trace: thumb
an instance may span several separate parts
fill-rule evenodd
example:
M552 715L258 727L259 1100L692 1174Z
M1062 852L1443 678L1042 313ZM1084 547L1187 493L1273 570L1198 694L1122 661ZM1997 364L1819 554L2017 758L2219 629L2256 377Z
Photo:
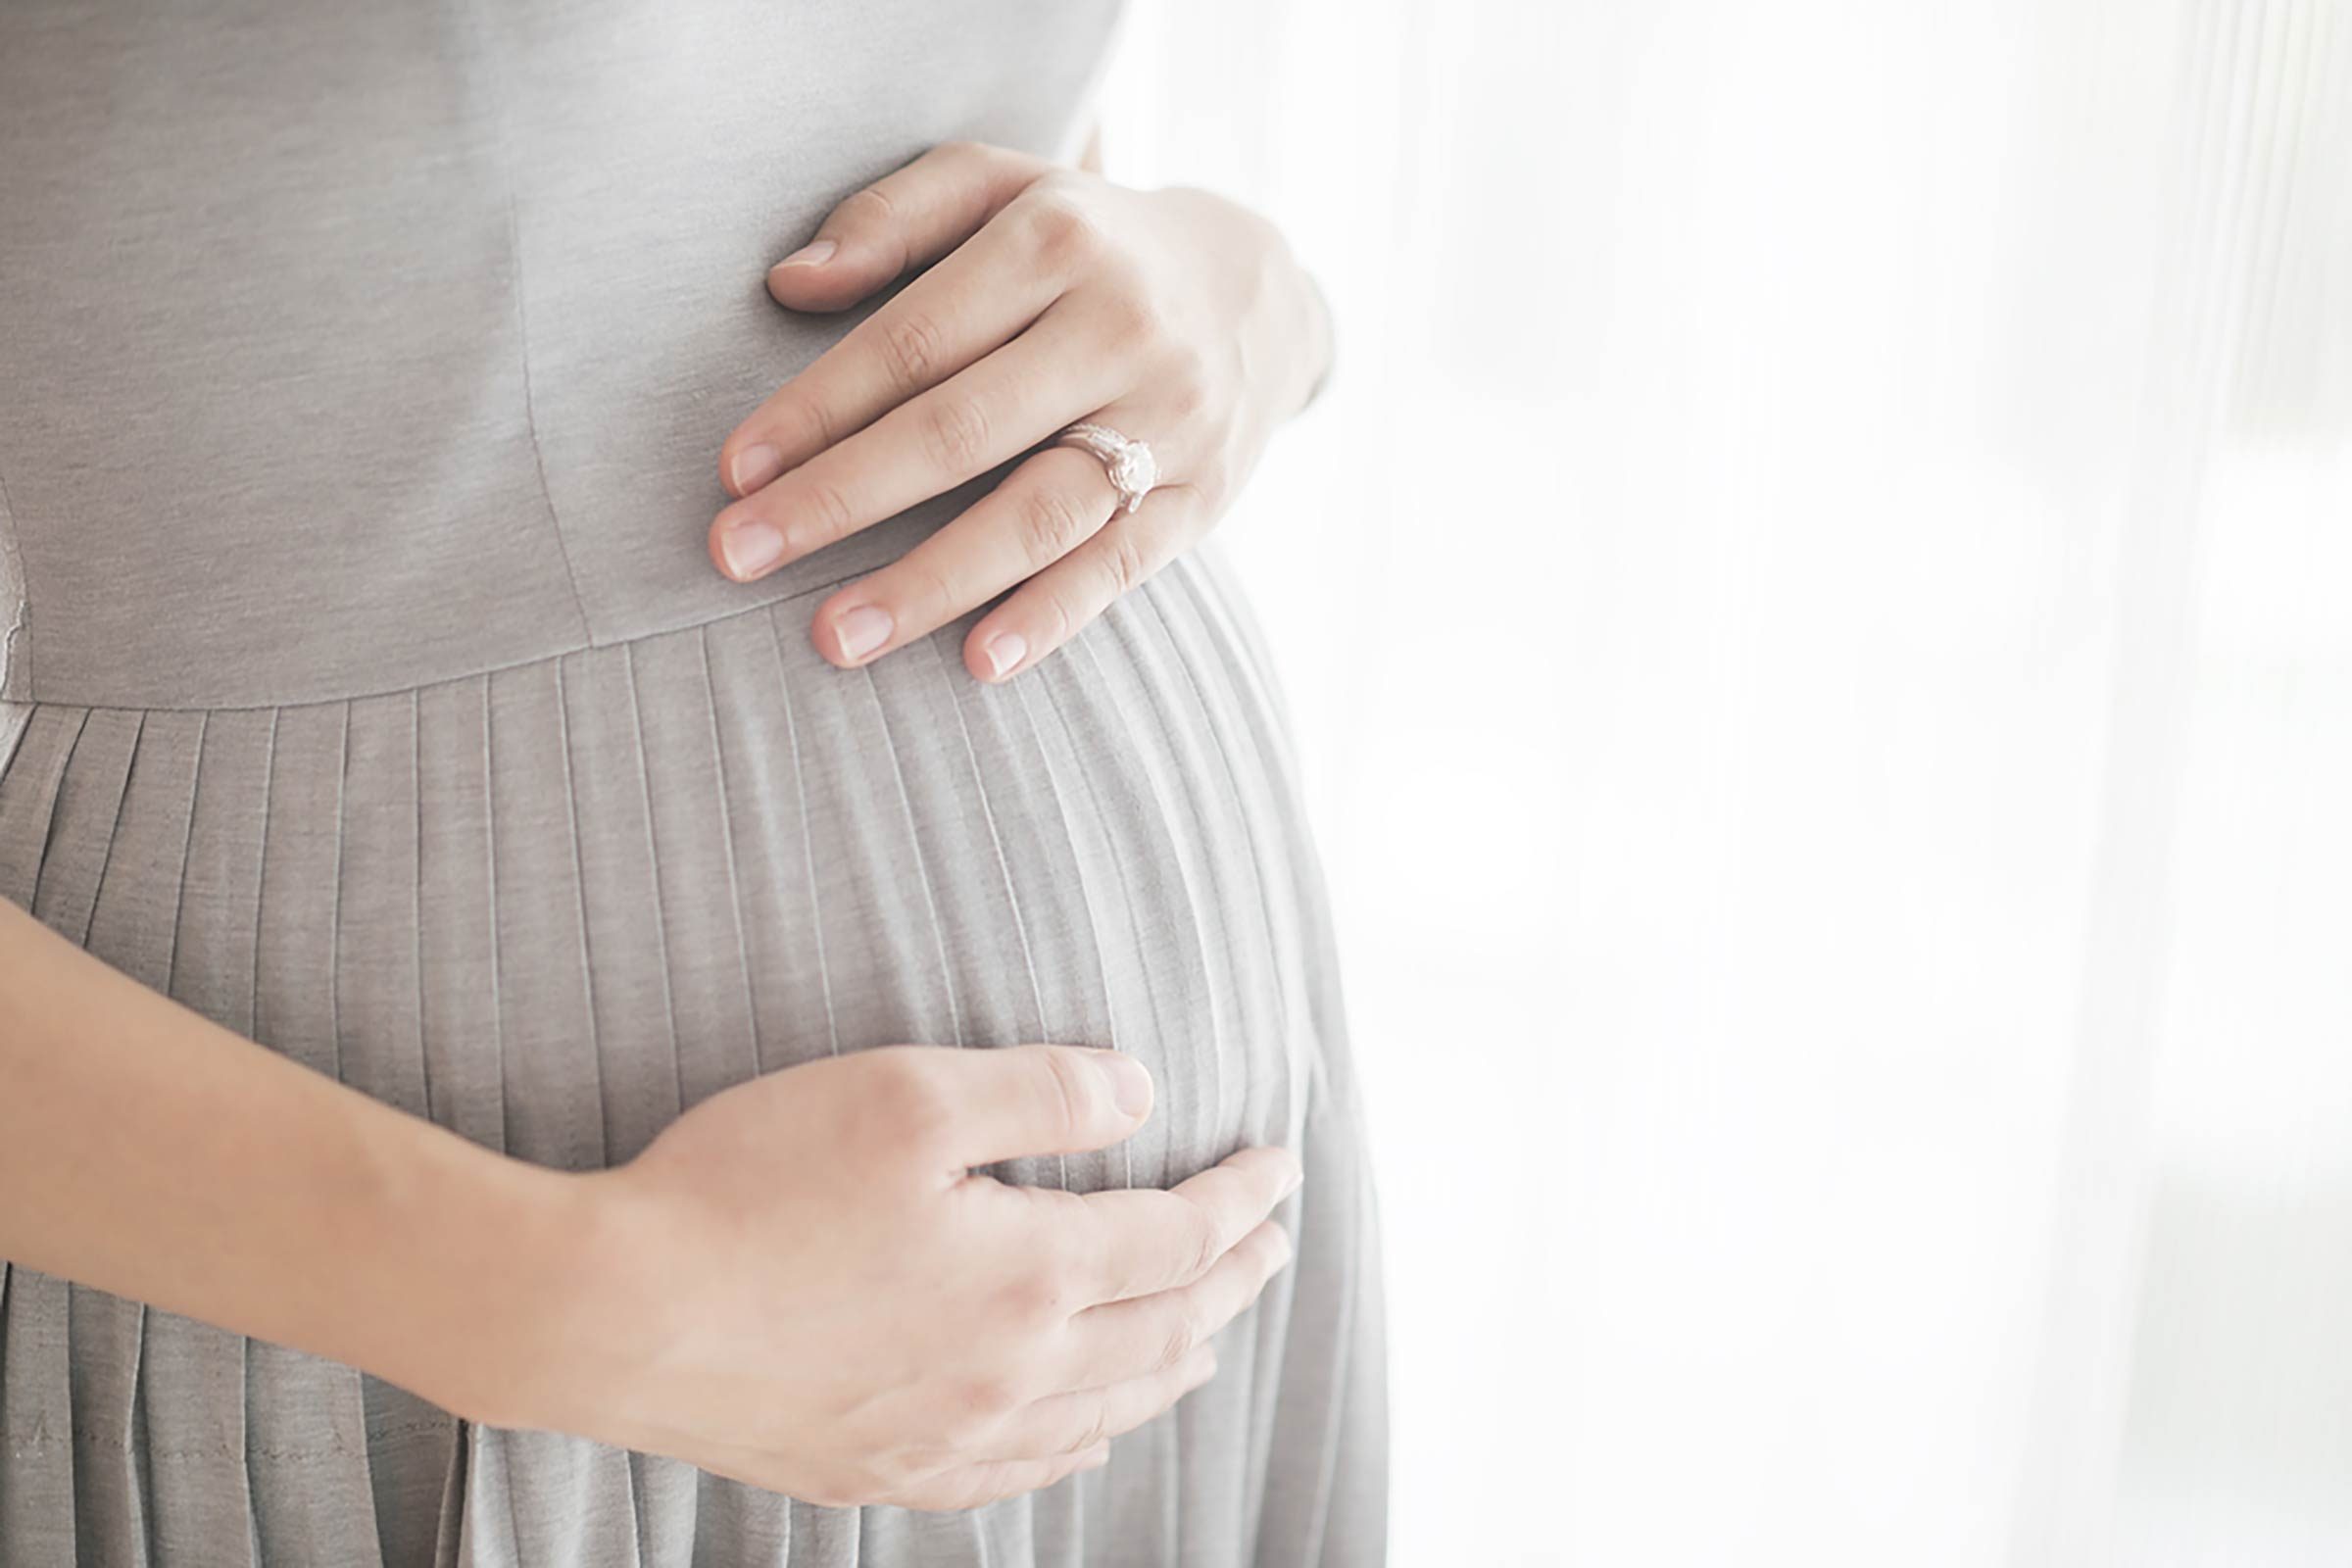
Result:
M1153 1102L1152 1077L1138 1060L1113 1050L1049 1045L941 1052L936 1065L943 1078L939 1086L956 1109L942 1133L941 1152L959 1168L1029 1156L1081 1152L1101 1149L1133 1135L1149 1117Z
M970 142L944 143L844 199L828 215L809 243L779 261L768 270L767 285L771 296L790 309L821 312L845 309L906 273L931 265L962 243L1052 166L1030 155Z

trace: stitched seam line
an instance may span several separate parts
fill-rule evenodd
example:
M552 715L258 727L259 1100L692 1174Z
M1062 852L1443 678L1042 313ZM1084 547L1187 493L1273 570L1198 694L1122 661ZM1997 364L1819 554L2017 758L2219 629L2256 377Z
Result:
M485 679L500 672L543 665L591 648L624 647L668 637L679 637L828 591L875 569L869 564L809 587L683 626L666 627L602 643L587 643L421 682L283 703L262 701L225 704L153 704L82 702L70 697L44 699L30 706L54 706L93 711L120 710L146 712L188 711L220 712L249 711L286 711L414 693L424 693Z
M510 193L509 212L510 280L514 302L526 432L530 443L538 483L559 557L563 564L583 636L593 639L593 630L567 545L565 533L552 496L536 419L531 364L530 337L521 264L518 218L515 199ZM506 156L502 119L502 157Z
M6 627L0 629L0 700L8 700L12 692L22 692L24 701L31 701L33 692L29 637L25 635L29 617L29 592L4 474L0 474L0 589L13 599ZM21 677L12 679L21 668Z

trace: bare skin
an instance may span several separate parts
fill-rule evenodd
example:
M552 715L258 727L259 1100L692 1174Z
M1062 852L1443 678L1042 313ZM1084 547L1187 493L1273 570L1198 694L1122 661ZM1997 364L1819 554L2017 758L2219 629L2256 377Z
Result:
M486 1150L218 1027L0 903L0 1257L366 1369L477 1422L557 1430L659 1453L819 1503L961 1508L1036 1488L1104 1460L1109 1439L1158 1413L1214 1370L1207 1339L1250 1304L1290 1252L1272 1212L1299 1176L1288 1152L1248 1150L1176 1189L1083 1196L1004 1187L965 1168L1004 1158L1101 1149L1133 1133L1150 1114L1150 1076L1115 1053L1048 1045L988 1051L887 1047L766 1075L701 1102L624 1166L562 1173Z
M1140 1065L1109 1053L1045 1045L980 1053L896 1046L771 1074L702 1102L624 1166L581 1175L544 1169L478 1147L217 1027L0 904L0 1257L363 1368L478 1422L559 1430L661 1454L819 1503L967 1508L1104 1462L1110 1439L1161 1413L1214 1371L1210 1337L1249 1306L1290 1254L1273 1211L1299 1178L1288 1152L1249 1150L1171 1191L1076 1195L1003 1187L969 1166L1110 1146L1148 1117L1152 1085ZM816 646L844 667L866 662L1003 594L966 640L966 666L987 681L1026 671L1211 526L1330 360L1322 298L1265 220L1205 191L1133 191L1102 180L1096 147L1078 170L977 144L950 144L843 201L810 244L770 270L770 294L792 310L841 311L912 271L920 276L744 420L719 451L732 504L713 520L709 548L723 572L746 581L1020 455L1071 421L1090 417L1152 444L1163 483L1131 514L1092 455L1048 447L908 557L832 594L813 618Z
M1029 669L1218 521L1280 424L1302 407L1331 360L1331 325L1319 291L1266 220L1213 193L1185 187L1141 191L1005 148L955 142L937 148L840 202L808 244L772 267L766 286L778 304L808 313L845 310L911 272L904 288L749 415L721 445L719 474L736 499L714 517L708 546L721 572L747 582L1019 457L998 487L896 562L834 593L815 611L810 633L820 654L846 668L871 662L1004 594L967 633L963 660L975 678L1004 681ZM1102 461L1084 451L1041 444L1073 420L1097 421L1152 446L1161 480L1135 512L1125 512Z

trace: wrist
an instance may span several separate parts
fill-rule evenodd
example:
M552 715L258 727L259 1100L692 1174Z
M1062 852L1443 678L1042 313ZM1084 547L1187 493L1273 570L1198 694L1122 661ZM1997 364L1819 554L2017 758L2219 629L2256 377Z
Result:
M502 1427L552 1427L569 1416L578 1392L567 1388L577 1342L576 1318L612 1281L598 1281L598 1193L588 1175L542 1166L453 1138L429 1171L404 1198L389 1223L394 1233L428 1224L435 1235L396 1343L377 1354L387 1376L466 1419Z
M483 1284L474 1293L477 1314L491 1325L467 1351L450 1359L451 1400L472 1419L496 1426L561 1431L612 1442L627 1442L629 1412L667 1333L656 1316L668 1276L654 1260L666 1224L620 1167L574 1174L509 1160L485 1208Z
M1284 348L1280 385L1273 393L1272 411L1278 421L1296 416L1319 397L1327 384L1334 357L1335 323L1324 289L1286 238L1270 222L1266 224L1272 250L1258 308L1261 319L1279 335Z
M1223 227L1231 232L1216 248L1219 256L1248 257L1230 283L1240 314L1240 330L1252 409L1265 420L1276 425L1300 412L1324 391L1334 360L1336 323L1326 294L1280 226L1267 216L1220 194L1196 186L1174 185L1151 194L1171 203L1181 221L1198 233Z

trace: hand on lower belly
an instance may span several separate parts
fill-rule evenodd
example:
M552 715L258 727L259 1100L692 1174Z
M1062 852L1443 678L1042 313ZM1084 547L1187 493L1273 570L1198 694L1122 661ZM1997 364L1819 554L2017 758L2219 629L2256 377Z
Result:
M1300 1179L1298 1161L1282 1149L1250 1149L1170 1191L1129 1190L1084 1195L1008 1186L969 1169L1009 1158L1099 1150L1132 1135L1151 1113L1152 1082L1142 1066L1111 1052L1045 1046L973 1051L891 1046L761 1076L698 1103L625 1165L573 1177L577 1276L548 1322L524 1328L530 1387L512 1396L519 1420L670 1457L819 1504L963 1508L1038 1488L1106 1460L1109 1440L1162 1412L1215 1370L1208 1337L1247 1308L1291 1255L1287 1235L1269 1215Z

